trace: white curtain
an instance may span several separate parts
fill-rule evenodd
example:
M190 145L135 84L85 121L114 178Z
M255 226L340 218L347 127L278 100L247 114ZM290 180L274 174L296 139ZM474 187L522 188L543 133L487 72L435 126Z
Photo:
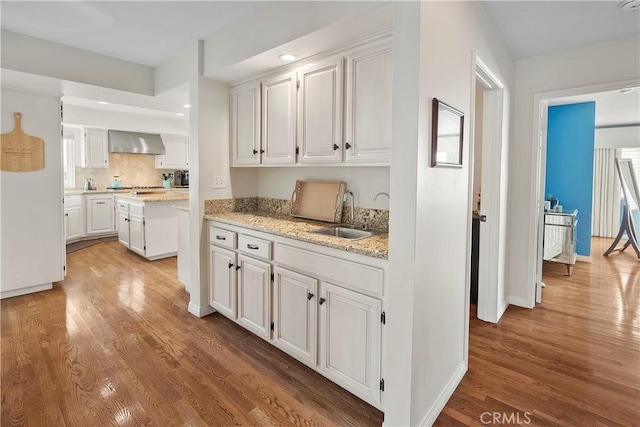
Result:
M615 165L615 158L620 154L618 149L595 149L594 163L593 188L592 225L592 236L607 237L616 237L620 226L620 185L618 176Z

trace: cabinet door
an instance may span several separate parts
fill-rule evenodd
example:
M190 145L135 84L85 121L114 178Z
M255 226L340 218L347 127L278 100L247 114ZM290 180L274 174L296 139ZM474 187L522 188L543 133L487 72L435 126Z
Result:
M269 339L270 333L271 309L271 297L270 264L242 255L238 255L238 263L239 267L237 281L238 279L238 322L257 335L265 339Z
M254 82L231 89L231 140L233 157L232 158L232 166L251 165L255 165L260 163L261 154L260 133L261 124L260 109L260 82Z
M262 84L262 146L265 151L262 155L262 164L282 164L295 163L295 159L296 97L296 72L292 72L265 79Z
M319 303L320 307L320 368L324 375L369 402L377 403L381 400L379 386L381 371L381 301L377 299L322 281Z
M232 319L237 318L237 307L236 300L237 296L236 279L236 254L229 250L218 247L214 245L210 245L209 264L209 277L210 305L223 315Z
M130 233L129 220L129 216L128 212L118 211L117 215L118 231L118 241L126 247L129 248L130 244Z
M165 147L164 163L163 167L171 169L188 169L188 138L179 136L162 136Z
M65 208L65 226L66 240L68 241L76 239L82 237L84 233L83 226L82 228L81 206Z
M391 140L392 98L392 60L391 47L365 51L347 56L346 113L346 161L350 163L375 163L379 162L386 163L390 162Z
M109 168L108 143L108 130L100 129L84 128L84 134L82 156L82 166L86 168Z
M298 119L298 144L301 149L297 160L301 163L331 163L342 162L342 139L343 71L343 58L331 58L319 62L312 67L303 69L300 73L300 82L297 121Z
M145 236L145 226L144 217L139 215L131 214L129 216L129 248L133 251L141 255L145 256L146 249Z
M282 350L308 365L315 367L317 359L316 345L317 341L317 297L318 280L298 274L276 266L273 292L273 318L274 328L273 343Z
M115 232L114 219L114 201L113 196L96 196L86 196L86 213L87 235L95 234L110 233Z

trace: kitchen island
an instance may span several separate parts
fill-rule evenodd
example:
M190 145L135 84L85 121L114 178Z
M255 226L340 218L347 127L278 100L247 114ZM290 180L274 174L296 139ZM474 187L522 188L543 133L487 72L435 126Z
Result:
M150 260L155 260L177 255L178 241L178 221L177 212L172 206L178 201L188 201L188 192L176 190L174 191L145 193L116 194L116 206L119 242L132 251Z

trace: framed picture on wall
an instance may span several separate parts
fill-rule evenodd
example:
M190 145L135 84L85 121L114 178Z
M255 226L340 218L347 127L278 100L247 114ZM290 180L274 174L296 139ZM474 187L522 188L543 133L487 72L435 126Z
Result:
M460 111L441 101L433 97L432 108L432 129L431 152L431 167L447 167L462 168L463 138L464 114Z

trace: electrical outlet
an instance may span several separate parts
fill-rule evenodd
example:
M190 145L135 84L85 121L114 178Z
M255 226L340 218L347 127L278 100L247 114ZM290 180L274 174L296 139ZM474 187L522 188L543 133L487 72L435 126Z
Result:
M214 179L213 186L214 189L221 189L226 187L225 176L226 175L214 175Z

